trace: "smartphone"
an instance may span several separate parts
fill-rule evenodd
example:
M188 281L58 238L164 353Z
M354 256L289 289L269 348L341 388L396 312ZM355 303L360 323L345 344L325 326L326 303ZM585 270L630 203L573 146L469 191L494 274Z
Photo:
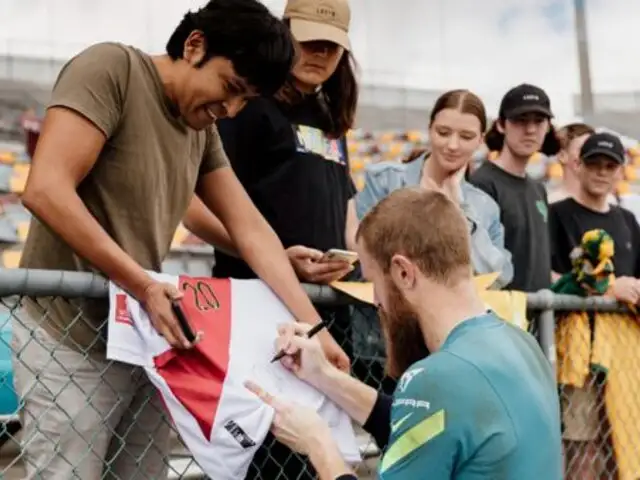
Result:
M352 265L358 261L358 255L356 252L338 249L329 249L324 255L322 259L323 262L332 261L344 261Z
M177 301L172 301L172 309L174 314L177 318L179 322L180 326L185 337L188 342L192 343L196 340L196 336L190 326L182 309Z

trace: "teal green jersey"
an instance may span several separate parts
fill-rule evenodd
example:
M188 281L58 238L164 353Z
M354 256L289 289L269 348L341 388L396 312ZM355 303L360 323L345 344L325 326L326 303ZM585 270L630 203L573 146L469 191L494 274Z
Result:
M380 479L385 480L451 479L464 480L557 480L562 478L560 409L555 379L550 366L533 336L489 313L463 322L452 331L439 351L416 363L401 377L394 395L391 416L391 437L380 466Z

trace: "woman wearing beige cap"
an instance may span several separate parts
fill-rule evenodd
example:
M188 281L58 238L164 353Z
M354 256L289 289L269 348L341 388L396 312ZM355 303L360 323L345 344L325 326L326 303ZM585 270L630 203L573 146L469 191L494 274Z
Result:
M358 223L354 201L356 190L351 179L348 163L345 134L353 125L358 97L358 91L348 34L351 13L347 0L288 0L283 17L299 44L299 59L286 84L273 98L257 98L250 101L236 117L218 121L217 125L227 154L238 177L255 204L279 236L300 279L305 282L325 284L344 277L352 271L351 265L344 261L326 261L323 254L330 249L353 250L355 232ZM313 479L315 475L305 459L296 456L287 448L268 438L255 457L246 479ZM351 319L348 307L318 308L323 318L330 323L329 331L350 358ZM254 278L258 277L244 261L233 254L232 244L227 242L226 252L217 250L213 276L225 278ZM205 241L220 246L219 231L214 231L214 222L196 208L190 208L184 225Z

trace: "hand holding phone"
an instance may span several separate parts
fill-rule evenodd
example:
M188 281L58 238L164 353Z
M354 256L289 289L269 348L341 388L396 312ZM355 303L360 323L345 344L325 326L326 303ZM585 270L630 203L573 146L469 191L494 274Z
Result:
M357 260L357 255L354 256L353 252L347 252L348 258L343 255L339 256L336 251L331 251L324 253L318 250L300 245L298 245L287 248L287 254L296 273L299 279L306 282L318 284L327 284L342 278L354 269L351 261Z
M352 251L337 249L329 249L324 255L321 260L321 262L341 261L352 265L358 261L358 254Z

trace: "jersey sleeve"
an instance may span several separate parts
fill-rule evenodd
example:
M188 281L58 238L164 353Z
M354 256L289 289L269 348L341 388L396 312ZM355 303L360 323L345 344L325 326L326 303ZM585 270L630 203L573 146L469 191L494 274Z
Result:
M216 127L212 126L206 133L206 143L202 161L199 173L201 176L211 172L219 168L229 166L229 160L225 151L218 131Z
M119 124L121 118L126 95L130 66L130 57L124 46L114 43L100 43L92 46L84 50L66 63L61 70L53 88L48 108L57 107L64 107L80 114L94 124L108 138L112 136Z
M420 478L424 472L429 472L429 478L433 480L450 479L460 450L460 433L451 414L454 407L451 403L454 399L447 388L443 388L442 382L447 383L445 366L426 361L423 366L417 365L408 370L399 381L391 411L391 433L388 447L384 454L380 467L380 479L385 480L405 480L411 478Z
M460 467L477 454L478 449L503 430L502 412L496 407L495 394L476 368L454 355L444 352L440 352L409 369L399 381L391 411L391 436L389 446L382 459L380 474L381 480L401 480L423 478L426 471L430 480L450 480ZM483 412L482 421L478 421L478 413Z

